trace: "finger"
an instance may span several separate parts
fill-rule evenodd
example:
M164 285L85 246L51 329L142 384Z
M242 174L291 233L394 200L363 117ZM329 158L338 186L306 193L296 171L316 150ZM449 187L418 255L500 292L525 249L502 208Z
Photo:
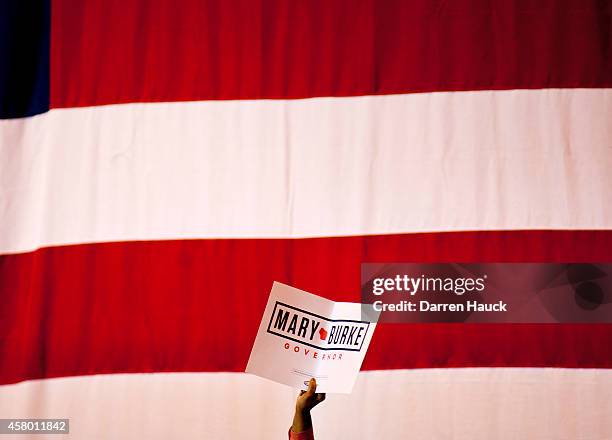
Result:
M307 392L306 390L307 397L311 397L315 394L316 388L316 380L313 378L311 378L309 382Z
M326 398L326 394L324 393L317 393L316 395L316 399L317 403L323 402Z

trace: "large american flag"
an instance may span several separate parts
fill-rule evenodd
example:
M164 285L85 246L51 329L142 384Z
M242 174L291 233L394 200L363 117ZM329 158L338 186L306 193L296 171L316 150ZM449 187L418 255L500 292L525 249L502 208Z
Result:
M612 7L607 0L382 0L4 0L0 12L0 322L0 417L70 417L72 439L284 438L293 408L294 391L243 373L272 281L276 280L337 300L359 301L360 262L612 262ZM331 396L315 413L315 430L318 438L362 439L611 439L612 431L612 325L419 324L378 326L353 395Z

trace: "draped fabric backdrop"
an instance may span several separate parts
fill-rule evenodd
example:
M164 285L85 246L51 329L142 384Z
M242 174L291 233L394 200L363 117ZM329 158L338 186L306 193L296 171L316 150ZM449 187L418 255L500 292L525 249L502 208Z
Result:
M276 280L337 300L359 301L360 262L612 262L612 6L607 0L383 0L21 0L2 2L0 14L0 356L0 417L70 417L71 439L186 439L285 438L296 392L243 373L272 281ZM331 396L315 413L315 432L319 439L612 439L612 325L420 324L379 326L352 396Z

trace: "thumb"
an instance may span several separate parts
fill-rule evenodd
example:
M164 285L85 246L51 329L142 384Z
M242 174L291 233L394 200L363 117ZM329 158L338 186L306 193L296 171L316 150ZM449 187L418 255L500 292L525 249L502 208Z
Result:
M315 394L316 390L316 380L313 378L311 378L308 385L308 388L305 394L309 397L313 396Z

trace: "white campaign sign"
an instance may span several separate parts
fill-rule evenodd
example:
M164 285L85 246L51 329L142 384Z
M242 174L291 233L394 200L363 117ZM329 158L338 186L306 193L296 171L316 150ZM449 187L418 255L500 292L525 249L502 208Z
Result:
M375 323L362 320L360 303L338 303L280 283L274 282L251 353L246 372L297 388L306 389L309 378L314 377L317 381L317 392L342 393L350 393L356 379L375 328Z

